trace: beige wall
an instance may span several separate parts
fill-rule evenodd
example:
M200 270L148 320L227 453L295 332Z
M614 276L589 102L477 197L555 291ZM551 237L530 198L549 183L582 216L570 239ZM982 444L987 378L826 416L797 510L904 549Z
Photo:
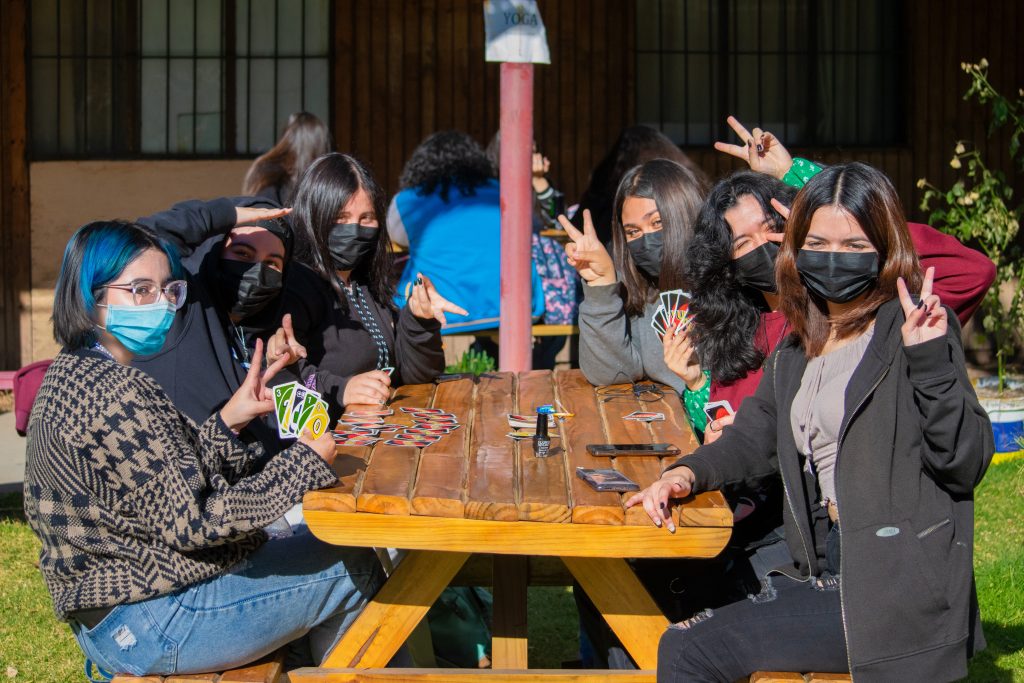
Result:
M118 218L131 219L160 211L178 201L194 198L210 198L239 194L243 177L250 163L246 160L219 161L98 161L33 163L30 167L31 207L31 255L32 293L28 303L31 335L31 360L52 357L58 349L52 338L50 322L53 288L68 238L80 226L93 220Z

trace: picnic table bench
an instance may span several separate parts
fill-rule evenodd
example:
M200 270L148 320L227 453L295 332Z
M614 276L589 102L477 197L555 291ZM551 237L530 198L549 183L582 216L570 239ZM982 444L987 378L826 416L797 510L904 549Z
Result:
M644 487L657 479L668 460L653 456L598 458L586 452L586 444L669 442L686 454L698 446L676 395L669 388L637 396L628 385L606 388L591 386L578 370L495 373L436 384L402 386L393 391L391 422L413 422L401 407L438 407L455 414L463 426L426 448L387 446L382 441L371 447L339 446L335 467L339 485L306 494L303 513L312 532L326 542L349 546L402 548L409 552L320 667L289 672L294 683L318 681L491 679L496 680L654 680L658 639L669 623L626 563L626 558L715 557L731 536L732 513L719 491L689 497L673 509L677 533L655 527L642 508L624 509L625 494L596 491L575 475L575 467L613 467ZM589 596L642 670L633 672L528 670L526 628L527 567L530 557L559 558ZM473 553L493 554L494 621L492 629L492 670L388 669L384 667ZM536 457L532 442L509 439L508 413L533 413L536 406L557 402L574 416L556 424L550 457ZM666 420L649 423L622 420L622 416L637 410L663 412Z

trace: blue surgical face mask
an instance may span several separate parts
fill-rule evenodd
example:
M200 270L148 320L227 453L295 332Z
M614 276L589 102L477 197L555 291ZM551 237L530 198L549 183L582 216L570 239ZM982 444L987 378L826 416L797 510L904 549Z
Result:
M134 355L149 355L155 353L161 349L174 319L175 310L173 305L166 301L162 300L151 304L139 305L96 304L107 308L106 326L99 328L107 331Z

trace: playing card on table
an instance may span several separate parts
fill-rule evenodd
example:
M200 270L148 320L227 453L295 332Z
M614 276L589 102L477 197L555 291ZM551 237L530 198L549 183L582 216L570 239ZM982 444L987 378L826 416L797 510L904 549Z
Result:
M405 413L418 413L416 412L425 413L429 412L433 413L440 412L445 412L439 409L433 409L420 407L402 406L401 405L400 410Z
M507 417L509 426L515 428L535 428L537 423L537 415L515 414L508 414ZM556 425L554 415L547 415L549 428Z
M434 443L433 441L425 440L416 441L410 440L400 440L396 439L385 440L384 444L390 446L412 447L423 448L428 447Z
M403 433L392 436L390 440L407 441L428 441L432 443L440 439L440 436L436 435L431 435Z
M648 422L657 421L664 421L665 417L664 413L658 412L648 412L636 411L625 416L621 419L627 420Z
M383 408L385 409L359 410L354 410L346 412L342 417L361 418L381 418L393 415L394 411L391 409Z
M430 436L441 436L449 434L451 430L447 428L412 427L409 427L404 430L404 434Z

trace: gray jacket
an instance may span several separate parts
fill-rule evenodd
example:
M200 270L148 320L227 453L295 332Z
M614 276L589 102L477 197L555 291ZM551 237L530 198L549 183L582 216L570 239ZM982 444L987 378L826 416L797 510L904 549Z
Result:
M646 378L671 386L680 396L686 387L682 379L667 367L663 359L663 345L656 332L651 326L651 320L659 302L656 300L646 305L643 316L628 317L624 308L624 300L620 293L621 283L597 286L583 285L584 296L579 313L580 341L580 367L589 382L596 385L618 384Z

